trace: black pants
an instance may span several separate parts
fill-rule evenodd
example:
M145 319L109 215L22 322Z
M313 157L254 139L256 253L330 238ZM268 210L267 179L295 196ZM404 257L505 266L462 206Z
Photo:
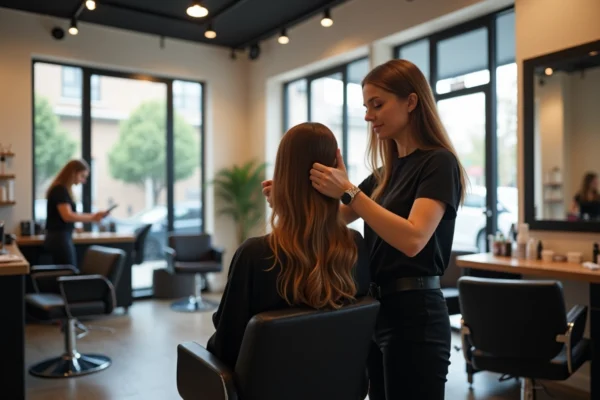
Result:
M52 255L54 264L68 264L77 267L77 259L76 250L73 241L71 231L52 231L45 234L44 250Z
M369 356L368 367L370 384L369 393L369 400L439 400L444 399L445 386L450 357L451 335L448 311L444 298L440 290L420 290L394 293L381 299L381 309L376 326L376 331Z

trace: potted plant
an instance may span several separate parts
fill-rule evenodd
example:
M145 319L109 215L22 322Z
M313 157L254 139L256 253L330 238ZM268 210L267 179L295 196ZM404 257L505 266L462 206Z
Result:
M261 221L264 214L265 206L265 200L262 194L261 182L264 180L264 171L266 167L266 163L258 164L253 160L240 166L235 165L230 168L223 168L217 173L215 179L211 182L214 186L218 204L218 211L220 215L226 215L231 217L236 225L236 235L239 244L243 243L248 237L249 233L254 226Z

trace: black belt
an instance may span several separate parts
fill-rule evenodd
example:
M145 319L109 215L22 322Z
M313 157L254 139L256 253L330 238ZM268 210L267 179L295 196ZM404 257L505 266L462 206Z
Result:
M374 283L371 283L370 288L370 292L371 296L380 299L390 294L403 291L426 290L440 289L440 276L423 276L421 277L409 277L396 279L394 282L380 286L378 286Z

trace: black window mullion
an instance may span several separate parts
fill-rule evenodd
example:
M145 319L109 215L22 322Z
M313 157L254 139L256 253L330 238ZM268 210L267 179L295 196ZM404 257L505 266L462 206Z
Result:
M307 79L307 121L311 122L312 121L311 102L312 104L311 97L311 88L313 79Z
M497 132L497 80L496 67L497 61L496 46L496 18L490 18L488 21L488 67L490 76L490 80L486 94L486 158L485 172L486 176L487 210L492 211L487 213L487 228L488 234L492 234L496 232L497 228L497 189L498 185Z
M92 184L95 172L93 168L91 142L91 85L91 72L87 69L83 69L82 74L82 99L81 103L82 127L82 146L81 150L82 158L90 165L91 169L88 179L90 183L82 186L82 194L83 212L91 212L92 196ZM87 231L91 231L91 223L85 223L83 228Z
M342 122L342 154L343 160L347 160L348 156L348 132L349 124L348 117L349 119L348 110L348 94L347 90L348 84L348 66L351 64L347 64L345 68L342 71L343 93L343 99Z
M200 103L201 119L200 140L201 170L199 186L201 190L201 232L205 234L206 224L206 192L204 184L206 177L206 148L205 141L206 143L205 128L206 116L205 98L206 88L205 84L201 84L201 94Z
M167 228L170 233L174 230L174 182L175 184L174 167L175 158L174 151L174 122L173 81L169 80L166 84L167 88L166 136L166 153L167 195Z

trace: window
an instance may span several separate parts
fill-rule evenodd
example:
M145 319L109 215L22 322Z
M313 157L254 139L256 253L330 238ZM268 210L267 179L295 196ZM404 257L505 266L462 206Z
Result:
M448 29L400 46L396 48L396 57L409 60L419 67L428 78L437 101L440 116L469 178L471 191L465 200L464 208L459 209L456 221L454 245L460 248L476 248L485 252L487 245L486 236L500 231L507 236L512 224L517 222L518 213L516 201L517 155L516 149L517 135L517 70L515 62L515 36L514 9L508 9Z
M363 103L361 82L369 70L369 61L366 57L313 75L289 82L284 85L284 131L300 123L308 121L323 123L330 128L336 137L338 145L341 150L351 181L358 184L368 176L369 172L365 164L365 150L369 138L367 124L364 120L365 113ZM350 226L362 232L363 226L362 221L356 221Z
M151 76L142 80L131 74L34 61L34 191L33 218L43 223L46 217L45 191L50 181L68 160L76 157L85 159L92 166L88 184L74 188L78 210L87 212L105 209L114 204L120 205L110 215L119 232L134 233L141 225L152 224L144 249L145 263L133 270L132 283L134 290L151 289L153 269L165 266L163 247L166 243L168 232L199 233L204 230L203 152L204 130L202 106L204 92L202 83ZM89 79L89 102L84 101L84 79ZM110 100L99 104L101 89L103 96ZM168 110L169 98L172 98L173 110ZM62 81L60 89L51 82Z

